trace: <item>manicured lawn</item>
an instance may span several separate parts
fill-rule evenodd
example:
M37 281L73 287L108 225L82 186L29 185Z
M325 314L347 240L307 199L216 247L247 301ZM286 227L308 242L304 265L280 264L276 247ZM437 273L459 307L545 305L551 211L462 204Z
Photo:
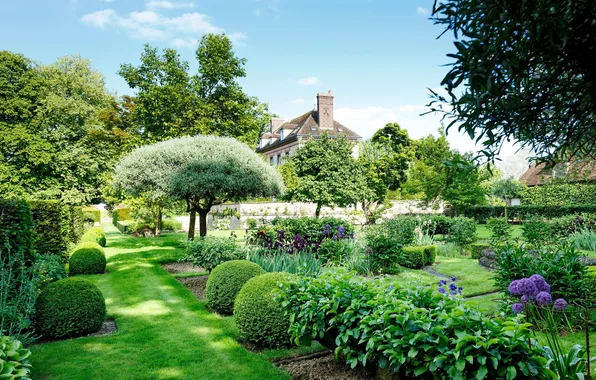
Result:
M267 361L265 355L252 353L243 348L235 339L237 332L232 318L224 318L206 311L204 305L162 268L158 263L176 260L183 254L180 241L184 234L165 235L159 238L133 238L121 234L111 225L104 223L103 227L108 233L108 245L106 249L109 274L87 277L99 286L105 297L109 315L116 320L119 331L112 336L83 338L33 346L32 351L33 378L40 379L207 379L286 379L290 377Z
M457 285L463 287L463 293L466 297L488 293L496 291L493 279L493 275L490 271L483 267L479 266L478 260L465 257L452 258L437 256L434 267L437 272L457 278Z
M477 229L477 236L478 240L486 240L490 239L491 235L491 233L488 229L486 224L478 224L476 225ZM521 225L510 225L511 229L511 233L513 238L517 238L522 236L522 234L523 230Z

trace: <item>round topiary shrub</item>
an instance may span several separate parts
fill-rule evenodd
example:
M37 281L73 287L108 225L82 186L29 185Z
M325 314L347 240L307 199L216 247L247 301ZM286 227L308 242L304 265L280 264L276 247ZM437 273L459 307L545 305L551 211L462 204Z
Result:
M98 227L93 227L86 231L83 235L81 239L82 242L94 242L98 244L102 247L106 247L106 235L104 231L100 228Z
M104 250L100 245L94 242L83 242L76 246L69 260L69 271L70 275L89 274L100 274L105 272L106 264L106 259Z
M291 274L275 272L261 275L248 280L239 293L234 303L234 316L242 338L249 342L266 347L277 347L290 345L290 335L288 331L290 326L289 317L284 315L284 311L280 304L274 300L274 294L280 283L287 279Z
M210 275L206 285L205 296L206 301L209 308L223 315L231 315L233 311L235 298L242 287L248 280L254 277L265 273L265 271L257 264L244 260L231 260L223 263L215 267Z
M37 332L48 338L61 338L79 336L95 332L101 328L106 316L105 300L100 290L90 281L86 279L74 277L60 280L50 284L41 292L36 303L35 327Z

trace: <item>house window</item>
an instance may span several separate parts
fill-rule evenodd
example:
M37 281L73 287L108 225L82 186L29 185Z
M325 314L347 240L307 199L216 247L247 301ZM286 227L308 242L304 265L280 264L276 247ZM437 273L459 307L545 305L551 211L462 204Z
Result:
M272 156L269 157L270 161L270 164L273 165L274 163L274 157Z
M338 128L338 131L341 132L344 130L342 128Z
M286 137L284 136L285 134L284 132L286 131L283 129L281 129L280 134L280 140L282 140Z
M280 165L282 164L281 159L282 155L281 157L281 154L278 154L277 159L277 164Z
M316 127L312 126L310 127L311 131L316 131Z

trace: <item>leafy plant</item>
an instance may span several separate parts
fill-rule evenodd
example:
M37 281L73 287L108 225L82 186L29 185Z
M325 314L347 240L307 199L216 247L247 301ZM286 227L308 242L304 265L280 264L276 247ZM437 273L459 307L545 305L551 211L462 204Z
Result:
M457 244L462 252L472 244L476 241L476 225L474 219L464 218L457 218L450 227L449 232L447 239L450 242Z
M23 346L21 342L9 336L4 336L0 335L0 375L3 379L18 380L31 380L31 365L28 358L30 357L31 351Z
M256 218L247 218L246 220L247 228L251 230L253 230L257 228L258 222Z
M301 252L290 255L283 253L271 252L262 248L256 247L245 247L246 256L246 260L250 261L259 265L267 272L284 272L304 276L316 276L320 274L322 269L321 263L314 254L306 252Z
M51 283L67 277L65 264L61 257L53 255L42 255L36 254L35 257L33 273L35 282L40 290L43 290L47 285Z
M190 262L195 266L203 268L209 272L218 265L227 261L236 260L243 258L242 252L233 239L228 238L207 236L193 241L187 241L186 246L186 256L180 260Z
M353 253L358 251L363 252L363 247L353 239L325 239L320 244L316 252L317 258L324 264L339 264L343 258L353 254Z
M373 262L371 259L371 255L364 252L353 252L342 259L341 266L345 268L349 271L355 272L361 275L368 276L372 276L375 274L375 270Z
M487 223L487 228L491 234L489 241L491 247L495 248L504 245L511 237L511 227L508 222L506 218L490 218Z
M182 230L182 224L181 222L177 220L172 218L170 218L162 220L162 224L161 228L162 230L171 231L178 231Z
M596 231L582 230L574 233L570 235L569 239L577 249L587 250L592 251L596 251Z
M437 247L437 255L451 258L455 258L459 256L460 254L460 247L454 243L448 242L441 242L436 245Z

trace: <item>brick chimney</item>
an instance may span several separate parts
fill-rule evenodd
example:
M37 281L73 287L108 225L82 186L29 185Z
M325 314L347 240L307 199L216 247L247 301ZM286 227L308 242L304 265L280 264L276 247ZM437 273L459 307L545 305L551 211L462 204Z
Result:
M284 124L284 120L283 118L273 117L270 120L270 126L271 130L270 132L272 133L282 125Z
M333 129L334 125L333 120L333 107L334 109L333 100L333 96L331 90L329 90L328 93L318 93L317 96L318 123L320 128L326 130Z

